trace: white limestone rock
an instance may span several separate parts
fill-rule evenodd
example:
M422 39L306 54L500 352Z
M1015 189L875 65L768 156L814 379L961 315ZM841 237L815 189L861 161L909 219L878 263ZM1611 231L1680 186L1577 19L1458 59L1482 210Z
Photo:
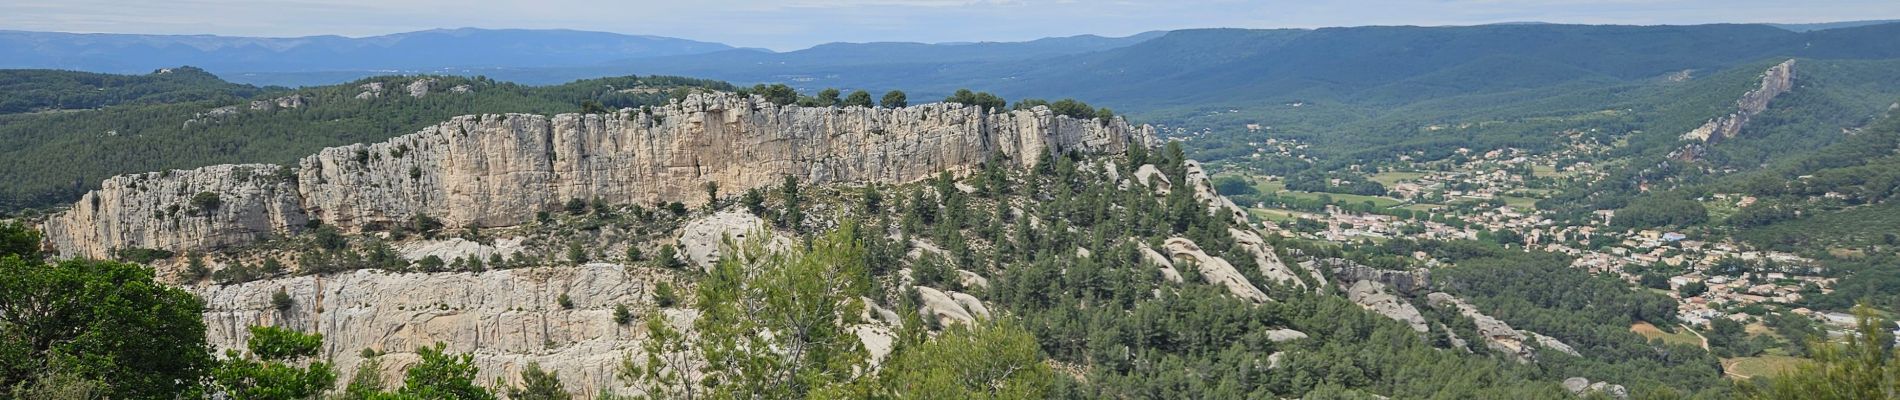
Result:
M1168 239L1163 246L1173 255L1172 259L1178 264L1183 262L1192 263L1208 283L1224 286L1231 293L1240 298L1256 302L1264 302L1272 300L1254 285L1226 260L1206 253L1190 239L1176 237Z
M111 249L148 248L178 251L219 248L251 242L276 235L294 234L303 230L309 218L298 202L295 182L284 178L280 166L265 164L222 165L193 169L117 176L106 180L100 189L87 193L69 209L48 218L42 225L46 243L61 257L111 258ZM216 204L207 208L192 199L202 193L212 194Z
M688 221L684 226L678 241L681 255L694 265L702 269L710 269L730 249L726 248L725 240L730 239L734 246L742 246L753 238L748 235L761 234L771 236L762 219L747 212L726 211ZM765 240L776 241L777 237Z
M1275 282L1301 288L1307 287L1306 283L1297 275L1293 268L1282 261L1270 246L1266 244L1265 240L1253 231L1229 228L1230 235L1235 239L1237 245L1247 252L1253 254L1261 276ZM1324 284L1325 280L1319 280L1320 284Z
M242 284L187 287L206 300L205 319L209 343L218 351L242 347L251 325L272 325L325 335L319 356L334 361L338 371L354 371L364 348L384 351L385 381L400 382L400 370L416 361L415 348L445 342L453 352L473 354L479 382L491 382L498 377L514 381L528 362L537 362L550 371L559 373L568 392L595 393L604 387L627 393L612 369L624 355L640 356L645 333L638 322L621 326L612 319L615 305L626 304L639 311L638 318L664 318L676 328L688 332L697 314L694 310L655 307L650 290L659 278L613 264L590 264L586 266L492 270L479 273L391 273L374 270L262 280ZM281 311L272 306L272 294L280 289L292 297L292 307ZM564 293L575 307L563 308L556 300Z
M1352 283L1350 287L1346 288L1346 296L1352 301L1366 309L1395 320L1405 323L1417 332L1424 333L1429 331L1429 326L1420 312L1410 303L1390 294L1385 291L1385 285L1375 281L1363 280Z

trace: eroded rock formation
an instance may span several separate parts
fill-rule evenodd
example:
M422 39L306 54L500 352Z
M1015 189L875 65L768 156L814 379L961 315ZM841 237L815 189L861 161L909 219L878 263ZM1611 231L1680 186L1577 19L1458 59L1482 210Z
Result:
M1573 355L1579 354L1569 346L1554 338L1531 332L1514 329L1507 323L1485 314L1465 301L1447 293L1436 292L1427 295L1428 304L1436 308L1450 308L1473 321L1481 338L1490 349L1511 355L1523 362L1536 360L1536 347L1543 347ZM1534 347L1531 342L1538 343Z
M1407 324L1414 330L1421 333L1428 332L1429 328L1422 314L1411 304L1385 291L1386 285L1376 281L1368 280L1358 280L1345 289L1347 298L1370 311Z
M1709 121L1703 125L1682 135L1680 139L1707 142L1714 142L1735 137L1748 122L1755 116L1766 110L1770 102L1777 97L1793 89L1795 76L1794 68L1795 60L1791 59L1774 66L1764 72L1758 87L1744 94L1737 102L1737 109L1732 113Z
M613 204L667 202L704 203L703 186L711 181L728 194L776 184L788 175L807 183L860 182L903 183L930 177L941 170L969 168L1001 152L1020 166L1032 166L1044 152L1117 152L1152 141L1152 127L1130 125L1122 120L1080 120L1054 115L1046 107L988 114L972 106L942 103L903 108L816 108L776 105L759 98L723 93L695 94L667 106L602 114L564 114L553 116L518 114L465 116L379 143L328 148L301 160L293 173L279 173L271 166L215 166L157 176L142 174L114 177L67 212L46 222L48 240L58 255L104 257L113 248L139 247L186 251L238 244L270 234L295 232L308 217L351 232L400 223L425 214L451 227L508 227L532 220L534 212L570 199L600 199ZM212 192L225 200L222 207L199 219L160 212L199 192ZM364 93L381 93L380 84Z
M272 235L295 233L303 227L308 218L296 195L296 183L274 165L255 164L251 165L221 165L189 170L178 170L117 176L104 181L100 189L87 193L68 210L49 218L43 225L46 243L61 255L106 258L116 249L143 248L178 250L226 246L250 242Z
M1189 239L1176 237L1167 240L1163 246L1171 253L1176 263L1187 263L1192 265L1208 283L1225 287L1235 296L1255 302L1265 302L1271 300L1265 293L1255 286L1230 263L1224 259L1207 254L1196 243Z
M399 372L416 361L415 348L442 342L452 351L472 353L480 374L478 382L491 382L496 378L514 379L530 361L559 373L570 392L595 393L602 387L621 389L613 374L620 358L629 354L638 355L645 334L638 323L623 325L615 323L612 310L621 303L635 306L643 318L668 318L678 329L689 329L694 316L692 310L654 308L650 289L657 278L613 264L593 264L576 267L495 270L479 273L393 273L365 270L329 275L288 277L233 285L190 287L205 299L208 342L219 349L240 347L248 337L249 325L276 325L324 335L321 357L333 360L341 372L348 374L362 361L362 349L381 350L386 382L400 382ZM288 308L278 310L270 299L280 289L294 299ZM562 308L557 299L565 294L574 307Z

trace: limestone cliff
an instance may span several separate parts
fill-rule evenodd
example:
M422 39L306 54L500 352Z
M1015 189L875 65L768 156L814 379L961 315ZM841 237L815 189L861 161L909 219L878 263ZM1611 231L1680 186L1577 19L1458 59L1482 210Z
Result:
M1682 135L1680 139L1704 142L1714 142L1735 137L1748 122L1755 116L1766 110L1770 102L1777 97L1790 91L1794 86L1794 68L1795 60L1791 59L1774 66L1764 72L1758 87L1744 94L1737 102L1735 111L1730 114L1711 120L1696 129Z
M662 278L608 263L574 267L496 270L479 273L392 273L370 270L328 275L300 276L238 284L189 287L207 300L205 318L209 343L221 349L243 346L250 325L276 325L325 335L321 356L333 360L346 379L360 361L363 348L385 352L383 365L386 382L400 382L399 372L417 361L414 349L441 341L453 351L471 353L481 374L478 382L491 382L496 378L514 379L530 361L558 373L571 392L592 394L604 387L626 392L612 374L623 356L640 354L640 342L646 336L639 324L619 325L612 319L615 305L631 304L643 318L662 314L680 328L687 328L694 317L691 310L653 307L651 284ZM288 309L275 309L270 298L280 289L294 299ZM557 300L565 294L574 307L565 309Z
M727 194L775 184L788 175L813 184L840 182L911 182L941 171L968 168L1000 153L1019 165L1030 166L1045 152L1121 152L1131 144L1146 145L1154 139L1152 127L1128 125L1124 120L1078 120L1053 114L1047 108L989 113L972 106L944 103L892 109L779 106L756 97L711 93L695 94L667 106L602 114L525 115L521 114L465 116L382 142L329 148L301 160L293 174L280 174L269 166L216 166L156 176L145 174L114 177L67 212L49 219L44 228L54 251L61 256L106 257L110 249L136 247L186 251L240 244L272 233L294 231L313 218L352 233L428 215L450 226L510 227L533 219L535 212L569 199L599 199L616 204L664 201L705 202L702 186L711 181ZM203 216L158 213L204 190L225 200L221 207ZM293 175L294 179L271 180L267 177Z
M292 233L304 226L307 217L296 194L295 182L287 178L278 165L220 165L191 170L179 170L118 176L105 180L100 188L86 194L68 210L49 218L44 224L46 243L61 255L106 258L115 249L135 248L190 249L227 246L249 242L271 235Z

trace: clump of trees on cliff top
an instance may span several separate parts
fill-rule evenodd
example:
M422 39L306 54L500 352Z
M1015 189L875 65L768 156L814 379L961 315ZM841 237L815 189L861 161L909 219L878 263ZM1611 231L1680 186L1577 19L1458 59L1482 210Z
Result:
M1116 114L1106 107L1098 108L1074 99L1063 99L1052 102L1040 99L1025 99L1008 108L1009 104L1006 99L988 92L978 92L967 89L960 89L944 99L943 102L977 106L986 111L1003 110L1025 110L1040 106L1047 106L1056 114L1078 119L1112 119ZM797 105L805 107L851 106L864 107L873 107L871 93L864 90L857 90L842 98L840 89L826 88L808 96L799 94L796 89L784 84L760 85L738 90L742 94L757 94L778 105ZM904 107L908 105L908 98L905 92L894 90L886 93L878 105L885 107Z

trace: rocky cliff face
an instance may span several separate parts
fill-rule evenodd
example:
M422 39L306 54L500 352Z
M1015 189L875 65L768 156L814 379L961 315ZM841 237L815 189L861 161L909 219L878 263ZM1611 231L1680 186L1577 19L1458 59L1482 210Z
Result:
M654 308L651 296L652 283L661 278L611 264L591 264L587 266L498 270L479 273L393 273L365 270L329 275L292 277L231 285L216 285L190 288L207 300L206 320L209 343L220 349L242 347L251 325L276 325L325 335L321 357L333 360L346 380L360 362L363 348L382 352L385 382L400 382L399 372L418 361L415 348L445 342L452 351L471 353L480 372L478 382L491 382L496 378L515 380L530 361L558 373L571 392L591 394L606 387L628 393L613 375L623 356L640 354L640 342L646 335L638 324L619 325L612 319L615 305L630 304L645 318L661 314L681 328L691 325L691 310ZM275 309L270 298L281 289L293 299L290 308ZM565 293L574 307L564 309L557 300Z
M222 165L195 169L117 176L104 181L101 188L85 195L68 210L52 217L44 223L46 243L62 255L106 258L113 250L130 248L191 249L225 246L249 242L271 235L292 233L304 226L307 217L296 194L296 183L285 175L278 165Z
M50 219L44 228L57 255L104 257L112 248L140 247L184 251L239 244L270 233L296 230L308 217L353 233L428 214L449 226L513 226L533 219L534 212L569 199L601 199L611 203L705 202L704 184L717 183L724 194L776 184L787 174L813 184L837 182L907 182L929 177L942 170L969 168L999 153L1024 166L1033 165L1044 152L1121 152L1130 144L1146 145L1154 139L1152 127L1130 125L1123 121L1078 120L1055 115L1044 108L992 114L959 104L933 104L904 108L813 108L775 105L757 97L715 93L694 95L665 107L600 114L466 116L380 143L328 148L299 162L292 180L258 180L277 173L268 166L217 166L153 177L148 174L114 177L67 212ZM203 190L227 199L223 207L198 220L155 213ZM163 190L130 190L134 182Z
M1751 118L1766 110L1770 102L1777 97L1790 91L1794 86L1794 69L1795 60L1791 59L1770 68L1764 72L1758 87L1744 94L1737 102L1737 109L1733 113L1714 119L1695 129L1682 135L1680 139L1705 142L1714 142L1735 137Z

